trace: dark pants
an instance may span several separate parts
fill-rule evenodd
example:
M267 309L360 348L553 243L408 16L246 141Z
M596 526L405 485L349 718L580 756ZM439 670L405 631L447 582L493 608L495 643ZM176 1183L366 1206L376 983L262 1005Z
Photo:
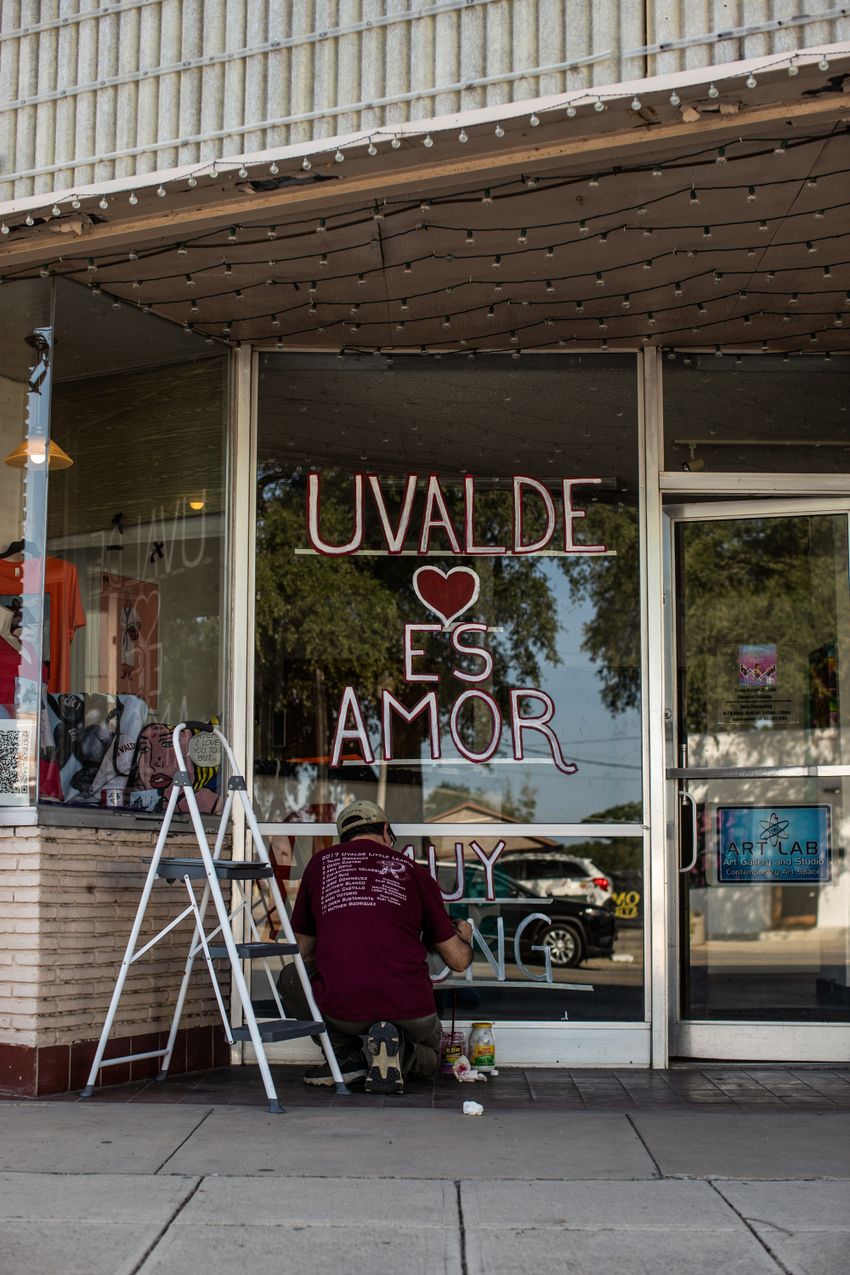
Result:
M412 1078L430 1078L437 1070L441 1037L441 1022L435 1013L424 1017L392 1020L403 1034L404 1043L402 1067L403 1074ZM362 1052L362 1038L375 1020L356 1021L336 1019L325 1016L324 1020L338 1060L344 1060ZM278 989L288 1012L298 1018L309 1020L312 1016L293 963L284 967L278 980Z

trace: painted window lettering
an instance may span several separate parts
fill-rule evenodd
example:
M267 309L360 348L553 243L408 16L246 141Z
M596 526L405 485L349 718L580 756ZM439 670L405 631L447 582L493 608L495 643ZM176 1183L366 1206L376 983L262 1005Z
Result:
M493 628L480 620L460 620L481 598L481 580L477 571L463 564L445 570L431 563L414 568L410 585L420 604L440 622L404 623L402 632L403 682L441 684L441 675L428 665L428 642L447 641L458 658L448 677L466 686L429 689L413 704L404 704L388 685L380 689L378 707L360 699L353 685L345 686L338 703L331 752L331 766L336 766L355 749L366 765L395 759L394 730L399 723L409 726L418 721L425 726L431 760L440 760L444 753L440 731L441 709L455 754L474 764L488 763L500 749L506 731L513 759L522 763L531 745L543 738L551 762L564 775L574 775L579 767L564 756L553 722L556 707L550 694L534 686L507 687L507 702L500 704L482 684L491 682L495 661L486 641ZM425 556L432 552L434 536L439 536L443 552L464 556L525 555L546 551L554 538L558 520L553 495L541 481L525 476L513 477L512 539L510 545L480 543L475 528L475 478L468 474L463 481L463 526L455 527L440 479L431 473L421 482L416 474L407 474L395 525L378 475L353 475L351 536L333 543L321 534L321 474L308 474L306 522L310 551L327 556L348 556L364 552L366 490L371 494L387 554ZM576 538L576 526L587 514L573 503L574 488L601 483L599 478L567 478L560 481L563 548L556 551L566 556L607 554L606 545L585 543ZM539 504L535 539L527 537L528 502L535 498ZM373 747L366 721L380 723L379 749ZM415 497L420 490L424 493L418 530L413 524ZM465 726L473 715L476 722L476 748L471 746ZM413 540L416 549L404 549Z

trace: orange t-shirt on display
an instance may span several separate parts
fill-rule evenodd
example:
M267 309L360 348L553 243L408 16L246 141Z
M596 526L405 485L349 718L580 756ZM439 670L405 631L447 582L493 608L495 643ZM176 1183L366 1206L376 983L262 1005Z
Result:
M45 561L45 577L44 588L50 602L49 625L49 671L48 690L53 694L67 693L70 689L70 645L76 631L87 623L80 594L77 568L72 564L59 558L49 557ZM0 560L0 595L20 596L22 592L24 563Z

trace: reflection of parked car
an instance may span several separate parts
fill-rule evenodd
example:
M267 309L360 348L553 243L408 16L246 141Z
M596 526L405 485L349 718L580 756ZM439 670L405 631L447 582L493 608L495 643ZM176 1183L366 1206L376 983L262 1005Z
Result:
M481 933L490 940L496 935L496 917L502 916L506 943L511 944L521 921L531 913L540 912L548 916L549 922L534 921L522 933L521 952L524 961L540 961L540 954L531 951L534 946L548 946L553 968L574 967L589 956L611 956L616 932L613 906L609 901L603 906L592 905L582 898L554 898L543 896L525 888L506 873L497 868L492 872L496 898L491 904L486 901L486 878L482 866L466 862L464 898L482 908L476 922ZM453 892L457 883L454 864L438 865L438 882L445 893ZM466 917L470 908L465 904L448 904L452 917Z
M609 877L591 860L556 852L524 851L504 851L498 861L512 876L529 890L558 897L585 895L590 902L600 906L609 900L614 889Z

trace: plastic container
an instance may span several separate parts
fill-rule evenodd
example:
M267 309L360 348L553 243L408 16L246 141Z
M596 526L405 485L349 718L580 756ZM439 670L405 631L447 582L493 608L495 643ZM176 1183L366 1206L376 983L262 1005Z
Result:
M496 1063L496 1048L492 1022L476 1022L472 1024L472 1029L469 1040L468 1055L472 1067L478 1070L485 1071L494 1070Z

